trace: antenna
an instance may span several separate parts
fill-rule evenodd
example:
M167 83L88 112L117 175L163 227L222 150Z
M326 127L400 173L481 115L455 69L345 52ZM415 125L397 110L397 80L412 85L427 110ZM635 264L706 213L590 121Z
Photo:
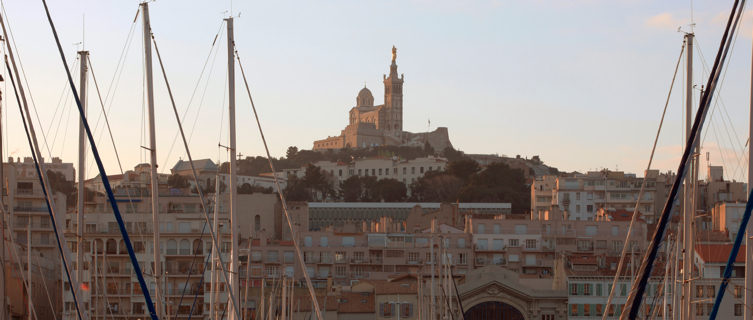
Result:
M82 39L81 43L82 47L82 50L85 50L85 13L83 13L82 16Z

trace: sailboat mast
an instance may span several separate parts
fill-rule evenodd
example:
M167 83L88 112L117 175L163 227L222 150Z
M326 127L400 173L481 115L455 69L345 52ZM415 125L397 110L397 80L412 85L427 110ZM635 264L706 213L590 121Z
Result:
M753 222L748 221L746 229L745 270L745 279L744 283L745 301L744 305L749 307L744 308L744 320L753 320L753 312L750 308L753 304L753 292L749 291L753 289L753 238ZM753 142L753 70L752 68L751 73L750 113L749 126L749 147L748 179L747 184L749 195L753 185L753 150L751 150L750 143ZM753 54L751 64L753 67Z
M84 200L85 188L84 184L85 174L85 154L86 150L85 137L85 129L82 121L79 121L78 150L78 166L77 203L77 262L76 279L81 284L83 280L83 258L84 228L85 224L84 217ZM81 102L81 106L86 113L87 93L88 51L78 51L80 62L80 74L79 97ZM72 290L79 290L79 288L72 288Z
M218 254L217 250L211 249L211 262L210 285L210 308L209 312L210 318L216 318L215 313L217 307L216 299L217 287L217 275L216 271ZM215 200L214 205L213 220L211 228L213 228L215 234L219 234L218 222L219 210L220 192L219 183L220 185L219 175L217 175L215 181ZM197 186L198 189L201 186Z
M429 306L436 306L435 295L435 266L434 243L435 221L436 220L432 219L431 224L430 252L431 272L430 295L430 299ZM430 319L435 320L435 308L430 307L429 311L429 315Z
M229 17L225 19L227 26L228 89L229 123L230 156L229 169L230 210L230 225L232 239L231 244L230 275L230 295L235 301L227 304L230 309L232 305L240 306L238 298L239 289L238 264L239 246L238 241L239 223L238 225L236 202L237 202L236 163L236 156L237 152L236 145L235 95L234 50L234 40L233 17ZM233 310L228 310L230 320L239 320Z
M32 292L32 274L31 251L31 244L32 240L31 235L31 220L27 225L27 241L26 245L27 255L27 284L28 282L27 289L27 310L28 320L33 320L32 311L33 307Z
M0 214L0 250L1 254L0 259L0 291L3 297L7 297L6 288L6 270L5 266L6 260L6 246L5 229L6 227L5 214ZM2 92L0 92L0 205L4 205L5 201L4 197L6 188L5 187L4 165L2 161L3 158L2 153L3 146L2 121ZM0 306L3 310L0 310L0 319L4 320L8 319L8 317L5 298L0 301ZM4 80L0 77L0 81Z
M154 106L154 97L152 67L151 30L149 16L148 3L144 1L141 5L143 21L143 36L145 55L145 73L147 92L148 116L150 139L149 153L150 151L151 187L152 217L153 223L153 269L155 281L155 306L159 318L163 318L164 312L163 305L163 296L161 291L162 279L160 251L159 196L159 185L157 169L156 142Z
M682 317L683 319L691 317L691 286L690 284L692 269L693 247L692 249L693 221L694 220L691 203L692 194L692 160L690 160L691 166L685 176L683 211L683 245L684 250L682 286L683 290L683 298ZM689 140L691 134L692 102L692 78L693 56L693 42L694 36L691 32L685 35L686 41L686 103L685 141L692 144Z

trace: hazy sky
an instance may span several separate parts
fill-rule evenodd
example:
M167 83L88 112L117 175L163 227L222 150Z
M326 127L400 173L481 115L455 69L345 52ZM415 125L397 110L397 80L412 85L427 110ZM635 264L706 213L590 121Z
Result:
M391 46L396 45L399 72L404 74L404 129L415 132L426 130L430 118L432 128L446 126L455 147L469 153L494 153L502 155L540 156L546 163L571 172L608 168L641 173L645 167L682 42L678 27L688 31L692 7L689 1L598 0L546 1L458 1L432 0L394 1L234 1L236 42L273 155L282 156L289 145L310 150L313 140L339 134L348 121L348 112L364 83L373 91L377 105L383 101L382 75L389 72ZM194 158L228 159L217 144L227 144L226 45L224 30L213 48L212 43L231 7L230 1L193 1L161 0L149 3L152 25L181 114L189 107L184 125L192 136L191 146ZM111 91L105 102L124 169L149 160L141 146L146 145L141 17L133 24L139 1L49 0L50 8L77 82L76 52L84 38L103 97ZM51 155L76 162L77 114L40 0L3 0ZM747 157L742 149L747 137L752 15L748 14L742 26L719 94L725 106L714 107L703 152L709 152L712 165L725 165L726 178L745 179ZM697 39L695 83L705 84L700 52L709 66L715 54L732 1L706 0L692 3ZM177 128L155 56L154 65L159 165L165 173L184 152L179 142L170 150ZM681 150L683 75L679 74L654 166L664 170L675 170ZM263 151L239 70L236 71L238 148L243 155L262 155ZM15 102L5 84L8 150L13 156L29 156ZM110 175L118 172L112 147L99 122L99 146ZM89 120L93 127L102 111L90 79ZM87 176L96 175L96 169L88 168ZM123 72L114 78L117 65ZM130 45L125 45L133 26ZM196 84L208 58L206 70ZM124 59L117 63L125 46Z

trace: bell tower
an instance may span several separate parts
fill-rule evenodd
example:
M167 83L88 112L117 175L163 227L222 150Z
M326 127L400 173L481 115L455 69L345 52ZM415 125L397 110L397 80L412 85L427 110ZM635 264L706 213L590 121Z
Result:
M390 67L390 76L384 75L384 87L385 115L387 118L385 122L385 132L392 136L400 138L402 136L403 126L402 112L403 102L403 98L402 89L404 80L404 76L402 74L398 78L396 59L397 50L395 46L392 47L392 61Z

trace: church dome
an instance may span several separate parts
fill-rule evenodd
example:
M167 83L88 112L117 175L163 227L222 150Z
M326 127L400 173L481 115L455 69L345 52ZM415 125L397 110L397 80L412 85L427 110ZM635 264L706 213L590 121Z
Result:
M360 90L358 95L357 98L357 107L369 107L373 106L374 100L373 96L371 92L368 88L364 87L364 88Z

